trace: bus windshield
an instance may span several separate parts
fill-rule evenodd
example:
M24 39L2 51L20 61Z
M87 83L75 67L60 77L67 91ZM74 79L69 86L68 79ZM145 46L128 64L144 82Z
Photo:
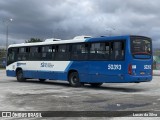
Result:
M133 57L137 59L147 59L151 58L152 50L150 49L152 49L151 45L152 47L151 39L144 37L131 37L131 52Z

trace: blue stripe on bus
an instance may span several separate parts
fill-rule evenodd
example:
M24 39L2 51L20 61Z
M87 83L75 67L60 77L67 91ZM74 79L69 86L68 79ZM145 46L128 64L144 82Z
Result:
M6 70L6 75L12 77L16 77L16 72L13 70Z
M81 82L96 83L101 83L99 82L106 83L126 83L143 82L147 82L152 80L152 76L150 75L144 76L146 77L142 76L133 76L127 75L127 74L122 76L114 75L98 75L98 76L91 74L79 74ZM42 79L59 80L63 80L67 81L68 79L67 80L68 76L67 78L67 72L61 72L45 71L35 71L31 70L33 71L23 71L24 73L24 77L27 78L40 79L38 78ZM14 77L16 76L16 75L15 71L13 71L7 70L7 75ZM89 79L83 79L83 77L87 78L91 78Z
M122 40L130 38L129 37L129 35L124 35L126 36L117 36L107 37L107 36L96 38L88 38L84 41L87 42L93 42L106 41L106 39L109 40Z

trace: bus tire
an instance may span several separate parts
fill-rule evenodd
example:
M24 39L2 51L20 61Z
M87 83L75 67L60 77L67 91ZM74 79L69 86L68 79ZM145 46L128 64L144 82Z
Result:
M89 84L93 87L99 87L104 83L91 83Z
M45 82L47 80L45 79L39 79L39 82Z
M81 84L80 81L79 77L78 72L73 72L69 74L69 81L68 79L70 86L74 87L78 87L82 86L82 82Z
M18 70L16 74L17 80L19 82L25 82L26 80L23 75L23 71L22 70Z

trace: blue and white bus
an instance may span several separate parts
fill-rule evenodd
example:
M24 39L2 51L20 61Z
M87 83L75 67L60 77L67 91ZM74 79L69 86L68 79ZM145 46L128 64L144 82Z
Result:
M42 82L46 80L59 80L68 81L70 85L75 87L80 86L84 84L90 84L93 86L99 86L105 83L132 83L147 82L152 80L152 63L153 59L152 54L152 41L150 38L142 36L136 36L127 35L123 36L115 36L105 37L105 36L94 38L87 36L78 36L73 39L69 40L47 40L43 42L35 43L31 43L13 44L8 47L7 63L6 70L7 76L11 76L16 77L19 82L25 81L27 79L38 79Z

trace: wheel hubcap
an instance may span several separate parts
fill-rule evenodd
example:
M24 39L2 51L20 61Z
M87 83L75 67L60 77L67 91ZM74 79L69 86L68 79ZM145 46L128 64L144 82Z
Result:
M72 78L72 82L75 83L77 83L78 80L76 76L73 76Z

